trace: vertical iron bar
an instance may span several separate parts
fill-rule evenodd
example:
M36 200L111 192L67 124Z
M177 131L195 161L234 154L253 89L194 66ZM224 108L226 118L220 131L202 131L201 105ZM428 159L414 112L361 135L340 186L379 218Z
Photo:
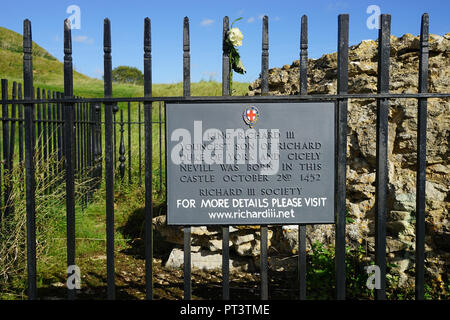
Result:
M84 179L85 165L85 153L86 143L85 118L85 103L81 101L80 106L80 125L81 145L81 151L80 149L81 157L81 165L80 163L81 171L81 179L82 183Z
M299 95L307 95L307 86L308 52L308 19L306 15L303 15L301 19L301 23L300 52L300 63L299 68L300 66L299 83Z
M167 165L167 151L165 147L164 150L164 158L163 156L164 162L164 170L165 174L164 174L165 192L165 197L167 200L167 175L166 171ZM164 117L166 113L166 105L164 101L163 100ZM164 144L166 147L166 137L164 134ZM164 118L164 126L166 125L165 120ZM164 131L165 133L165 129L164 127Z
M229 96L230 92L230 63L229 48L226 41L229 28L229 17L225 16L223 20L222 43L222 96ZM229 279L230 279L229 274L229 226L223 226L222 229L222 282L223 300L230 300Z
M96 177L95 168L95 161L96 145L95 147L96 139L95 132L97 123L96 118L95 104L91 102L89 104L88 102L89 114L89 126L90 134L89 161L89 166L91 181L91 191L94 191L93 190L95 186L95 175ZM92 192L91 193L91 198L92 196Z
M103 167L102 152L103 148L102 129L102 121L101 104L97 106L99 110L98 113L98 147L99 145L98 154L98 186L100 186L102 176L103 172Z
M37 125L37 141L38 145L37 152L37 160L36 158L37 163L41 163L42 159L42 146L43 148L42 139L42 126L41 107L41 103L36 104L37 112L37 117L36 121ZM41 89L37 87L37 100L41 100Z
M261 300L268 300L268 253L267 255L268 247L268 231L267 226L261 226L260 230L261 234L261 247L260 264L261 272L260 270L261 278ZM264 16L263 20L262 37L262 50L261 77L262 75L261 84L261 95L267 95L269 90L268 79L269 51L268 53L269 47L268 22L268 17Z
M191 94L190 89L190 42L189 25L189 21L188 17L184 17L183 32L183 96L190 96Z
M131 173L131 106L129 101L128 103L128 172L129 184L131 185L132 180Z
M424 300L425 248L425 204L426 166L426 143L427 121L427 98L418 99L418 114L417 137L417 163L416 186L416 259L415 296L417 300ZM422 15L420 41L419 74L419 78L418 89L419 93L424 93L428 92L428 67L429 49L428 45L429 35L429 15L426 13Z
M95 160L95 176L96 180L95 183L95 187L98 188L99 187L101 183L102 171L102 145L101 140L102 136L101 131L101 106L102 105L98 104L94 106L95 110L95 130L95 140L94 144Z
M88 115L88 104L86 101L84 104L84 173L86 178L86 176L88 165L88 149L89 133L88 128L89 130L88 123L89 120Z
M145 142L145 258L146 294L146 299L149 300L153 299L153 242L152 219L152 177L152 120L152 102L144 102L144 118L145 124L144 128ZM152 67L151 44L151 20L147 17L144 21L144 97L152 97Z
M34 103L33 105L33 125L32 138L34 142L33 146L36 148L37 141L36 138L36 107ZM32 90L32 98L35 99L36 97L35 91L35 87L33 85ZM33 161L35 161L37 151L35 150L33 155L34 159Z
M82 103L78 101L76 110L77 124L77 176L80 181L81 176L82 160L82 120L81 115L82 117L81 109Z
M300 44L300 62L299 67L300 71L299 76L299 95L307 95L307 85L308 51L308 25L307 16L303 15L301 19ZM298 227L298 268L299 290L299 300L306 300L306 232L306 225L300 224Z
M83 102L83 108L84 128L83 130L84 132L84 178L86 178L87 171L88 165L88 151L89 143L88 145L89 139L89 128L88 126L89 122L88 111L89 111L87 102Z
M56 105L57 113L58 124L57 125L57 141L58 147L57 145L58 151L58 158L57 171L58 175L61 173L62 169L61 163L62 159L63 147L63 124L61 123L63 119L63 114L61 108L61 103L58 102ZM61 98L61 94L58 92L56 92L54 97L59 98L57 99ZM75 156L73 161L76 161ZM75 144L75 140L74 142L74 146Z
M94 190L96 186L97 170L97 165L96 161L97 153L97 137L96 133L97 129L97 117L96 104L94 103L90 103L90 107L91 111L90 118L91 124L90 122L91 130L91 165L92 191ZM92 193L91 191L91 195L92 197Z
M139 101L138 106L138 139L139 157L139 185L142 185L142 162L141 157L142 159L141 144L141 104Z
M345 291L346 279L345 256L346 207L346 162L347 140L347 109L348 99L338 99L337 104L337 147L335 188L336 192L335 207L336 222L335 245L336 295L337 300L344 300L346 295ZM349 14L341 14L338 18L338 63L337 72L338 76L337 83L337 94L346 94L348 91L348 52L349 30Z
M2 185L3 185L1 177L1 170L2 166L0 161L0 206L1 208L2 200ZM2 100L6 100L8 99L7 94L7 90L1 89L2 93L6 91L6 97L4 98L2 98ZM8 81L5 79L1 79L1 82L3 86L4 81ZM0 222L1 220L1 215L2 217L1 209L0 211ZM2 120L1 123L3 124L4 121L2 116Z
M77 103L76 104L76 110L75 108L76 116L76 166L77 178L80 179L81 177L81 163L82 165L81 156L81 145L82 141L81 130L81 103L79 102Z
M83 117L82 119L83 114L82 110L83 106L83 102L78 102L77 105L77 119L78 117L77 126L77 137L78 147L77 156L78 164L77 162L78 172L78 178L81 182L82 171L83 165Z
M53 151L55 154L55 159L59 158L57 153L58 151L58 141L57 136L59 123L58 122L57 112L56 105L55 103L52 103L52 107L53 125ZM58 170L57 165L54 165L53 170L53 177L56 177L57 175ZM55 93L53 90L52 95L53 100L55 97Z
M9 136L8 109L8 105L6 102L2 104L2 130L3 138L2 136L3 158L3 162L2 160L4 170L3 171L3 183L0 179L0 185L3 184L5 188L4 198L5 216L9 215L9 210L7 205L9 196L8 194L9 176L8 178L9 173L8 162L9 157L8 152L9 154ZM1 79L1 88L2 100L8 100L8 79Z
M83 102L81 103L80 104L80 115L81 115L80 119L81 123L80 122L81 140L81 180L84 184L85 174L84 176L85 172L86 165L85 161L86 155L85 150L86 152L86 128L85 107L85 103Z
M115 104L113 107L113 164L114 170L116 169L117 155L117 150L116 145L117 147L116 140L116 110L118 107L117 108Z
M78 123L77 110L78 104L76 101L73 105L72 115L73 119L73 138L74 158L73 160L75 180L78 173L78 166L79 162L77 158L78 156L78 144L79 140L77 135L78 133ZM64 117L64 112L62 112L60 116ZM59 97L59 93L57 93L58 98ZM61 140L64 141L64 140L65 139Z
M89 133L88 161L90 182L89 185L89 200L92 200L92 194L94 190L95 182L95 155L95 138L94 133L95 127L95 122L94 118L95 112L93 103L89 103L88 106L89 114L88 119L89 117L89 125L88 123Z
M222 298L224 300L228 300L230 299L230 295L229 282L230 281L229 272L230 257L229 252L229 243L230 239L229 234L229 226L226 226L222 227L222 290L223 295Z
M16 105L14 102L11 106L12 110L11 111L11 119L10 136L10 140L9 145L10 149L8 153L8 169L11 174L13 171L13 164L15 144L15 139L16 117ZM4 202L6 206L7 204L8 214L14 215L14 203L11 198L12 190L12 182L8 181L7 187L8 187L5 191L8 195L7 197L8 203ZM17 84L14 80L12 90L12 99L15 100L17 96Z
M35 180L34 155L34 138L33 134L34 128L34 109L32 103L27 103L25 106L25 155L26 181L26 204L27 254L28 290L28 297L31 301L37 298L36 278L36 236L35 213ZM31 23L29 19L24 20L23 45L23 67L24 89L24 100L30 100L34 98L33 81L32 50L32 42Z
M89 175L90 163L91 155L90 151L91 145L91 134L90 111L91 113L90 103L86 102L85 105L85 136L86 134L85 143L85 169L86 179ZM85 198L88 199L88 193Z
M94 122L93 127L94 133L93 131L94 139L94 165L95 175L94 173L95 178L94 185L96 189L100 185L102 174L102 158L101 135L101 104L94 104L93 106Z
M84 116L84 103L80 101L79 108L79 112L80 116L79 120L80 122L79 126L80 136L80 172L79 177L80 175L80 181L81 185L83 185L84 181L84 160L85 152L84 154L85 144L85 133L84 128L85 130L84 121L85 121ZM82 202L83 205L84 198L83 196L81 200ZM84 190L82 186L81 188L80 187L82 193Z
M91 125L92 117L92 103L88 102L86 104L86 178L88 181L86 184L86 203L91 199L92 191L92 153L93 155L92 148L92 123Z
M56 155L55 155L57 160L59 160L59 143L60 143L58 138L59 136L59 125L60 127L59 120L58 105L55 103L53 103L53 116L55 121L54 126L54 141L53 148ZM56 178L59 172L59 163L58 161L54 167L54 174ZM55 99L56 95L56 94L53 90L52 94L52 98Z
M105 103L105 163L106 195L106 223L107 249L107 298L111 300L115 299L114 248L114 181L113 152L112 129L113 131L112 121L113 105L110 103ZM112 97L112 69L111 46L111 33L110 22L108 18L104 18L104 95L106 99Z
M88 194L87 189L87 179L88 181L87 173L87 169L88 159L87 155L88 147L88 125L87 108L87 104L85 101L83 104L83 137L84 135L83 142L83 173L82 180L83 178L84 207L88 206L87 205Z
M377 143L376 154L376 199L375 208L376 212L375 219L375 246L376 264L380 269L380 289L375 289L375 297L378 301L386 299L385 289L386 285L386 224L388 168L387 164L388 156L388 125L389 103L388 99L377 99L377 120L376 127L377 131L376 138ZM379 31L378 64L378 93L389 93L389 67L390 45L390 28L391 16L387 14L382 14L380 18L380 23L381 27Z
M267 94L269 90L268 76L269 54L268 50L269 48L268 24L268 17L264 16L263 20L262 43L262 52L261 75L261 89L262 95Z
M306 282L307 278L306 261L306 225L301 223L298 227L298 265L299 271L298 269L299 287L299 300L306 300Z
M83 118L82 126L83 142L82 140L83 145L82 154L83 154L82 161L82 187L84 207L86 207L87 203L87 192L86 185L87 175L86 177L87 169L87 143L88 139L87 124L86 102L82 102L82 120Z
M183 96L190 96L190 48L189 25L189 21L188 17L185 17L183 27ZM191 226L184 226L184 300L190 300L191 298L191 256Z
M120 180L122 184L125 174L125 154L124 137L123 133L124 133L123 111L121 108L120 113L120 135L119 154L119 168Z
M161 109L162 103L163 102L159 101L159 165L160 169L159 174L159 192L161 195L162 191L162 172L163 168L162 155L162 117Z
M223 20L223 24L222 47L222 96L230 96L230 49L226 41L229 28L229 17L225 16Z
M47 103L47 116L49 121L48 126L48 133L47 131L48 139L48 154L49 158L53 160L52 155L53 157L53 140L54 120L54 115L52 114L51 103ZM52 181L53 177L53 169L50 164L49 167L49 176L48 174L49 181ZM51 99L51 94L50 90L47 90L47 100Z
M184 226L184 299L186 300L190 300L192 299L191 294L191 227L189 226Z
M73 153L74 155L73 140L73 103L65 103L64 106L64 136L65 140L64 145L64 159L65 169L66 191L66 208L67 256L67 265L68 267L75 265L75 203L74 194L75 190L74 181ZM72 53L71 25L69 19L64 20L64 98L67 99L73 98L73 76ZM74 300L76 292L74 288L68 288L68 300ZM68 271L67 275L68 279L71 275Z
M18 128L19 134L19 160L21 167L23 164L24 155L23 126L23 104L19 104L18 112L19 124ZM18 82L18 100L22 100L22 84Z
M42 142L43 149L42 160L42 164L44 172L43 173L43 177L45 192L46 192L50 191L47 189L48 173L48 162L47 143L48 145L47 136L47 124L48 126L47 119L47 104L43 102L42 107L42 117L43 121L42 126L42 136L43 144ZM47 95L45 89L42 89L42 97L45 101L45 99Z
M97 118L96 105L93 103L91 103L91 124L92 146L91 167L92 173L91 171L92 181L92 187L94 190L96 186L97 170L96 162L97 144L97 139L96 135L97 125ZM92 192L91 195L92 197Z
M261 276L261 300L268 300L268 230L267 226L261 226L260 233L261 231L261 241L260 239L261 253L260 258L261 260L260 264L261 264L260 268L261 268L260 272Z

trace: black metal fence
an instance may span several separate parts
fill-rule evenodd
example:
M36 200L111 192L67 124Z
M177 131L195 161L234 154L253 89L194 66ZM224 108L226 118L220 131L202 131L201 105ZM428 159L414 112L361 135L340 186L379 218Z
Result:
M49 182L56 180L61 181L60 176L63 171L63 162L64 135L63 128L64 122L63 105L59 102L55 103L43 102L45 100L61 98L63 93L37 88L33 94L39 102L34 105L34 115L32 136L34 148L33 152L34 162L40 164L39 171L43 176L44 192L49 192L58 184ZM0 185L0 195L3 187L3 197L0 201L0 207L4 208L6 218L14 208L14 203L11 199L12 187L10 183L11 175L16 174L19 178L18 182L24 184L24 177L22 173L24 169L24 146L25 142L24 129L24 107L22 97L22 84L13 82L11 90L11 99L14 103L9 103L8 79L1 79L2 99L2 115L0 119L2 128L2 138L0 142L2 148L3 162L3 173ZM99 110L89 103L76 103L73 110L74 124L74 145L76 157L74 161L74 173L77 179L84 180L89 184L89 189L95 188L100 183L101 171L95 170L96 164L95 154L102 156L99 146L101 138L99 128ZM86 189L83 201L85 204L89 193Z
M35 183L34 150L47 154L57 149L63 161L66 187L67 236L67 266L74 265L76 261L74 183L77 173L82 175L90 168L94 168L94 177L101 177L103 157L106 194L107 299L115 299L114 246L114 179L117 167L120 180L125 178L127 156L124 139L124 125L128 125L128 146L131 145L131 124L139 127L139 181L141 176L141 123L144 131L145 237L145 277L146 299L153 299L153 237L152 233L153 177L152 162L154 153L158 151L161 169L164 163L161 128L165 125L161 115L162 103L170 101L195 101L286 102L319 100L336 102L336 161L335 240L336 298L340 300L346 297L345 237L346 223L346 161L347 139L347 105L349 99L373 99L377 101L376 139L377 143L376 160L376 201L375 224L376 262L381 272L381 285L374 295L376 299L386 299L386 247L388 115L390 99L403 99L414 98L418 100L418 124L416 230L416 299L424 299L426 126L427 110L427 98L438 98L449 97L450 93L427 93L428 59L428 14L423 14L421 23L419 79L418 94L389 94L390 15L381 14L378 47L378 92L374 94L348 94L348 53L349 15L343 14L338 16L338 42L337 93L326 95L307 95L308 52L307 17L301 17L299 94L295 96L269 96L268 69L269 49L268 16L263 17L262 25L261 96L253 97L229 97L229 54L225 39L229 24L228 16L223 19L222 97L190 97L190 57L189 20L185 17L183 31L183 97L152 97L152 70L150 18L144 20L144 96L132 98L113 97L110 20L104 19L104 98L83 99L73 96L71 31L68 20L64 25L64 93L50 96L48 92L34 98L33 83L31 24L29 20L24 20L24 92L22 98L18 89L17 98L13 90L13 99L7 99L6 81L2 81L3 105L3 142L4 172L11 169L14 155L15 125L19 126L19 162L24 160L27 207L27 241L28 295L31 300L37 298L36 280L35 213ZM299 299L306 299L306 225L299 225L299 254L298 259ZM268 262L268 226L261 226L261 299L269 299ZM184 299L191 299L191 226L184 226ZM229 299L229 226L222 226L222 255L223 299ZM155 104L159 109L159 149L154 150L152 135L154 131L153 110ZM35 133L51 136L52 145L44 143L36 149ZM120 121L116 121L118 104L127 104L128 122L123 122L123 108L120 112ZM138 119L136 123L130 120L130 103L138 103ZM128 176L131 180L131 149L128 148ZM68 298L75 299L75 289L68 289ZM104 144L102 140L101 111L103 111ZM8 115L8 105L12 106L11 118ZM141 102L145 121L141 121ZM15 115L15 106L19 106L17 119ZM160 189L164 182L160 173ZM64 116L60 116L53 110L59 110ZM116 125L120 130L116 137ZM46 106L48 111L43 111L42 106ZM22 105L25 113L22 118Z

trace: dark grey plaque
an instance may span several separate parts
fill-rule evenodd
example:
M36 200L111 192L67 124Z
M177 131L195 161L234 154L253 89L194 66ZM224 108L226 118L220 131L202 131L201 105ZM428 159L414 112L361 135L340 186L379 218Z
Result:
M205 225L220 224L224 225L299 224L334 223L335 140L335 104L331 102L312 102L308 103L170 103L166 104L167 187L168 225Z

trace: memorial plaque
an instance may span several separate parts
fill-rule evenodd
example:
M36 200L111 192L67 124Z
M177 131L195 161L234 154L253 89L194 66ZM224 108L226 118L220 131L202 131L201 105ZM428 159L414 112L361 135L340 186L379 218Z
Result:
M168 210L167 222L171 225L242 225L334 223L335 147L335 104L330 102L287 103L166 103L167 202Z

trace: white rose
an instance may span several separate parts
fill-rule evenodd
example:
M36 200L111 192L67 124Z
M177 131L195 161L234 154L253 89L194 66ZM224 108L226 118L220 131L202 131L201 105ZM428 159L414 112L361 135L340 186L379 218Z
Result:
M242 46L243 35L242 35L241 31L237 28L231 28L228 32L228 38L233 46Z

